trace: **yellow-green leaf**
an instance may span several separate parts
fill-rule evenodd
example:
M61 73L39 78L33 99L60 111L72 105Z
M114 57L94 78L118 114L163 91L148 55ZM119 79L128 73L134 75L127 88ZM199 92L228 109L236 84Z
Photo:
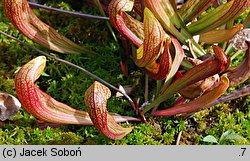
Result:
M247 9L250 5L250 0L232 0L216 8L205 15L205 16L193 23L188 26L187 27L190 33L191 33L194 35L195 35L207 32L215 29L234 19Z
M200 42L204 42L208 44L219 43L225 42L231 39L232 39L232 38L239 30L243 29L243 25L242 24L238 24L238 25L233 27L230 29L224 29L212 30L208 32L201 34L199 40Z
M188 0L180 9L178 12L179 12L181 17L182 17L185 22L189 22L198 16L208 8L215 0Z

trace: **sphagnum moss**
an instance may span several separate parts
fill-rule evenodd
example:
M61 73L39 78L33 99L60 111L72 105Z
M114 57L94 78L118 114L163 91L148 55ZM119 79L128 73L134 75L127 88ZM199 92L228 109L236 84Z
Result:
M250 131L248 127L250 126L250 97L248 96L225 104L221 104L204 111L195 114L187 120L181 120L177 115L176 117L156 118L149 116L149 123L130 123L138 127L122 139L114 141L107 138L101 134L92 126L79 126L75 125L53 126L47 123L43 124L38 123L35 118L31 116L23 109L16 116L5 122L1 122L0 127L0 144L13 144L17 145L30 144L112 144L125 145L176 144L177 135L180 131L184 131L179 144L206 144L201 140L207 135L212 135L218 139L224 131L231 129L237 134L245 138L240 141L231 141L223 143L225 144L250 144ZM114 41L107 28L103 28L106 23L99 21L87 20L61 15L62 21L70 23L62 23L56 18L57 14L36 8L36 13L45 21L65 35L73 40L77 41L88 46L100 54L100 57L94 59L83 55L57 55L60 57L84 67L112 84L134 84L138 86L144 80L142 75L131 80L126 78L120 79L121 71L119 63L121 47ZM89 77L77 70L50 59L49 58L45 72L50 76L39 78L37 85L55 98L72 106L82 110L86 110L83 100L83 92L93 83L93 79ZM32 58L39 55L28 49L0 35L0 91L15 95L13 81L16 69ZM133 110L123 98L116 98L112 97L108 103L108 107L111 112L116 112L122 115L134 115ZM48 51L47 49L43 48L27 39L16 30L3 15L3 9L0 4L0 27L3 31L11 34L43 50ZM71 9L73 8L68 3L61 3L61 1L48 1L49 5ZM86 7L81 8L85 13L98 14L98 10L90 9ZM136 91L143 93L143 89L137 88L142 91ZM234 63L238 62L236 57ZM127 126L124 122L123 126Z

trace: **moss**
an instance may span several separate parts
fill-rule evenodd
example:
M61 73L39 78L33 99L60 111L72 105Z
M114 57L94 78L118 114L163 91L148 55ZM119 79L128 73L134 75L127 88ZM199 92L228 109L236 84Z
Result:
M249 99L249 96L243 98L232 101L229 103L225 104L221 104L204 111L198 113L193 116L196 120L197 125L195 127L197 132L203 136L199 138L197 144L203 144L205 143L201 141L205 136L210 135L214 136L216 138L220 138L220 137L225 131L229 130L233 130L235 134L239 135L239 136L243 137L243 139L237 142L238 141L230 142L231 141L222 143L224 144L249 144L249 131L247 127L248 125L249 127L249 104L245 101ZM239 104L244 107L240 108L237 108L237 104Z
M135 126L134 130L122 139L114 141L107 138L101 134L92 126L66 125L55 125L47 123L41 124L32 116L23 109L14 117L7 121L0 124L0 144L13 144L17 145L26 144L98 144L121 145L157 145L161 144L166 145L176 144L178 133L182 132L180 144L207 144L202 141L205 136L212 135L218 139L227 130L232 129L234 133L243 137L241 141L232 141L222 143L225 144L250 144L250 97L248 96L230 102L225 104L221 104L195 114L186 120L181 120L180 116L170 117L154 117L147 115L149 122L148 124L142 123L121 123L122 126ZM36 14L44 21L72 40L78 43L89 47L99 54L98 58L84 55L64 55L53 53L52 54L83 67L112 84L132 85L136 89L132 96L133 99L138 97L142 98L144 77L142 72L129 60L129 73L127 77L123 76L120 67L120 55L123 50L120 45L113 40L104 22L77 18L40 9L35 9ZM68 104L75 108L87 111L83 100L86 89L92 84L94 80L80 71L76 69L48 58L45 71L49 76L41 76L36 83L44 91L56 99L60 101ZM0 36L0 91L15 95L14 81L15 71L24 64L38 55L37 53L1 35ZM123 98L115 98L112 91L113 96L108 101L108 110L122 115L136 116L128 101ZM16 30L3 14L2 7L0 3L0 29L44 51L51 52L26 38ZM99 11L86 6L79 8L73 6L67 1L57 0L47 2L48 5L69 10L76 10L87 13L98 15ZM168 107L174 102L174 97L162 105ZM237 65L244 55L240 55L231 65ZM150 82L150 87L154 87L154 83ZM249 81L241 85L249 84ZM241 86L229 90L235 90ZM149 95L152 96L153 90Z

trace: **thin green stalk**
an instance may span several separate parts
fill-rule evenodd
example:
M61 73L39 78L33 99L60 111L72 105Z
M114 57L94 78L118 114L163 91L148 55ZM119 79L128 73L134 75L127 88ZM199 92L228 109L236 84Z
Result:
M206 53L202 47L193 39L193 35L191 34L190 33L188 30L184 21L177 11L178 10L174 10L176 11L175 16L180 25L181 29L181 33L185 38L186 36L186 43L190 43L187 41L190 41L192 43L193 47L193 49L197 57L201 56L205 54L206 54Z
M146 73L145 75L145 87L144 100L146 103L148 100L149 86L148 85L149 81L148 83L149 79L149 77Z
M193 66L190 62L184 60L184 61L181 62L181 66L182 66L186 69L184 70L188 70L194 67Z
M161 89L163 83L162 80L157 80L156 83L157 85L155 97L158 97L160 93Z
M230 58L231 61L243 52L240 50L238 50L238 51L231 55Z
M231 45L230 43L225 51L226 56L227 55L231 55L231 54L234 50L232 43Z
M156 89L155 98L157 98L160 94L163 82L162 80L157 80L156 82L157 86ZM155 106L152 111L153 111L153 112L157 110L158 106Z
M226 25L225 28L226 29L231 29L234 25L234 20L229 21ZM225 43L221 43L223 44L221 45L223 50L225 51L227 47L228 43L229 42L223 42Z
M223 42L221 46L221 47L224 51L228 48L227 47L228 42Z
M185 44L189 45L188 42L189 41L191 42L193 46L193 50L195 53L197 57L199 57L205 55L206 53L202 47L194 40L192 36L188 31L186 27L183 27L181 30L182 35L185 37L186 37L186 41Z
M99 0L94 0L94 1L98 8L102 16L106 17L106 15L103 9ZM113 37L116 42L118 41L114 32L109 22L106 22L108 29L109 27L110 33L111 33Z

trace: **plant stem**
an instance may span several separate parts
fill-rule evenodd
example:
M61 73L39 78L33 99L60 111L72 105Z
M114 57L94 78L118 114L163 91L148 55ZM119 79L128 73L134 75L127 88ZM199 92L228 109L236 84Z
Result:
M157 86L156 89L155 98L157 98L160 94L163 82L162 80L157 80L156 82ZM155 106L152 111L153 112L155 112L157 110L158 106Z
M148 89L149 91L148 87L149 89L148 85L149 81L148 83L149 79L149 78L147 74L145 74L145 88L144 97L144 101L147 102L148 100Z
M238 51L231 55L230 57L231 61L235 58L244 51L238 50Z
M158 97L160 93L162 87L163 81L161 80L157 80L156 82L157 86L156 90L155 97Z
M68 11L55 8L50 7L35 3L31 2L27 2L31 5L30 6L41 8L48 10L57 12L71 15L84 18L94 19L98 20L109 21L109 17L105 17L92 15L88 14L84 14L77 12Z
M182 131L181 130L178 134L177 138L176 145L179 145L180 144L180 140L182 135Z
M225 52L226 55L230 55L234 50L233 45L231 44L229 44Z
M101 13L101 15L105 17L106 15L103 9L99 0L94 0L94 1L98 8ZM114 32L109 22L106 22L107 26L111 33L113 37L116 42L118 41Z

